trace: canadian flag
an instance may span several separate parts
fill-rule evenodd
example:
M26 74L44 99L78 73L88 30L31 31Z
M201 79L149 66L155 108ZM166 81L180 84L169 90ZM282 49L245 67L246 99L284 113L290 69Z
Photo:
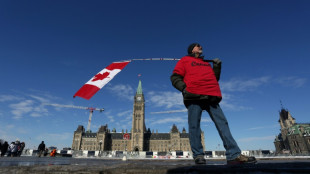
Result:
M114 62L102 70L92 78L77 91L73 97L74 97L78 96L88 100L98 91L104 86L111 80L113 79L115 75L119 73L130 61L126 61L122 62Z

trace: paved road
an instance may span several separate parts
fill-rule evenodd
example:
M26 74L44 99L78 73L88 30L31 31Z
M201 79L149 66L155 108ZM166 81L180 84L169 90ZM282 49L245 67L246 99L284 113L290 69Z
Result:
M310 160L308 159L260 160L256 165L236 166L227 166L224 160L207 159L207 165L195 165L193 160L183 159L170 159L166 160L160 159L134 159L123 161L120 159L109 159L87 158L80 158L58 157L54 158L48 157L21 157L17 158L5 157L0 159L0 173L33 174L49 173L56 174L69 174L77 173L86 174L113 173L119 174L127 173L134 174L141 173L142 174L181 173L249 173L253 174L258 173L310 173Z

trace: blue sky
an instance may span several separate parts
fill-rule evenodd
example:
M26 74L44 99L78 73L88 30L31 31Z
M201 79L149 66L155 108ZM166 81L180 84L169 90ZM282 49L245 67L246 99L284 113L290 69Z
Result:
M138 61L132 62L90 100L72 97L79 88L93 76L112 62L126 59L168 57L180 58L186 54L189 43L198 42L203 46L206 58L211 59L218 57L222 60L222 71L220 83L223 95L221 105L228 120L232 133L242 150L262 149L274 149L273 141L280 128L278 121L281 107L280 100L296 119L300 123L310 122L309 99L310 95L308 91L310 73L309 68L310 42L309 1L265 1L257 0L247 1L243 0L195 1L175 0L165 1L161 0L151 1L85 1L69 0L65 1L51 0L13 1L5 0L0 2L0 80L0 138L9 141L21 140L26 142L27 148L35 148L43 139L47 146L71 147L73 133L79 125L87 126L89 112L85 110L42 106L42 103L50 103L105 108L104 113L94 112L91 129L95 133L101 125L108 124L110 129L116 128L118 132L131 128L131 120L133 105L133 98L139 81L138 74L143 74L140 78L146 101L146 127L158 132L169 132L174 123L180 129L187 128L187 113L161 114L150 114L154 112L184 109L180 93L170 85L170 76L177 61ZM216 130L207 113L204 113L201 125L205 135L206 150L223 150L222 143Z

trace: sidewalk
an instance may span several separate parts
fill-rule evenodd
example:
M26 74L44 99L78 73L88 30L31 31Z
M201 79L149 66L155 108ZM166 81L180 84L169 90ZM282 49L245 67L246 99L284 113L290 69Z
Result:
M45 174L49 173L54 174L73 174L77 173L84 174L148 174L166 174L185 173L189 174L210 173L223 173L227 174L234 173L249 173L253 174L260 173L284 173L310 173L310 160L299 159L293 160L259 160L257 164L244 166L227 166L225 160L207 160L207 165L195 165L193 160L166 160L154 159L132 160L124 161L120 160L84 158L66 158L62 157L56 158L44 158L31 157L11 158L5 157L7 158L0 158L0 173L11 174L9 173L20 174Z

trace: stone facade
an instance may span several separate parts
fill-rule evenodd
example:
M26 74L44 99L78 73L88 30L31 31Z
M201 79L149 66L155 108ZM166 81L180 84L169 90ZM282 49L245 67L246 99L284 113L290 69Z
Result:
M173 125L169 133L160 133L156 130L151 132L150 129L146 129L145 122L145 102L144 95L142 91L142 85L140 80L139 82L137 91L134 97L133 113L132 118L132 125L131 132L124 131L123 129L121 133L117 133L114 128L111 132L107 125L101 126L97 133L93 133L85 132L84 127L80 125L74 133L72 147L73 150L110 151L155 151L159 152L180 151L191 151L189 140L189 135L186 131L184 127L181 133L176 126L177 125ZM205 150L204 135L203 130L201 134L203 147ZM129 140L123 140L124 134L129 134Z
M294 118L292 116L287 110L282 108L280 112L280 117L279 121L281 128L281 133L277 136L276 137L274 143L276 150L276 154L281 154L302 155L309 155L310 153L310 124L308 123L296 123Z

